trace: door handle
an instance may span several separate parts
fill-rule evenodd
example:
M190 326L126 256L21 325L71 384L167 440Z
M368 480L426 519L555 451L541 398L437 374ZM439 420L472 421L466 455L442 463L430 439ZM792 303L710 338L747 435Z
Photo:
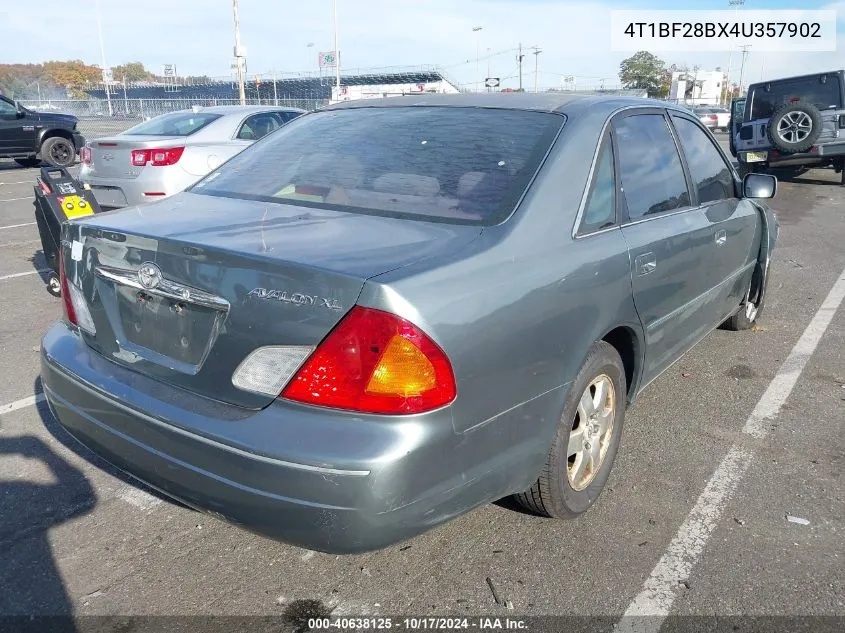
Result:
M718 247L726 243L727 236L725 230L718 230L715 234L715 242Z
M656 258L653 253L646 253L638 256L635 260L635 267L638 276L644 276L649 274L655 270L657 265Z

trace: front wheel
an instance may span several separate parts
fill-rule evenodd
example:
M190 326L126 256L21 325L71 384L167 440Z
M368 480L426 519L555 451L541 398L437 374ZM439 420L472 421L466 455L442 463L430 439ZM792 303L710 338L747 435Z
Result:
M76 151L72 142L62 137L52 137L45 140L41 146L41 159L52 167L68 167L72 166L75 160Z
M733 331L741 331L750 329L754 326L763 310L764 303L761 299L756 303L751 300L751 293L754 286L754 278L746 295L737 312L722 324L722 329ZM761 296L762 292L757 295Z
M515 496L517 501L532 512L553 518L574 518L582 514L596 501L608 478L620 443L626 404L626 381L624 367L616 349L603 340L593 345L572 386L566 400L556 436L538 480L530 489Z

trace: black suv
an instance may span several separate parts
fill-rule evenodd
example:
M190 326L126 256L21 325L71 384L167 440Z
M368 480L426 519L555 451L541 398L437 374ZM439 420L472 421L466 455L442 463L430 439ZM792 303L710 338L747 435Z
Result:
M746 98L742 118L734 117L732 125L732 143L741 171L746 172L776 168L782 172L798 173L810 167L832 167L841 175L841 182L845 185L845 71L840 70L762 82L750 85Z
M74 115L38 112L27 109L18 103L0 95L0 158L12 158L19 164L26 167L36 166L41 161L56 167L68 167L74 163L76 155L85 142L84 138L77 130L78 119Z

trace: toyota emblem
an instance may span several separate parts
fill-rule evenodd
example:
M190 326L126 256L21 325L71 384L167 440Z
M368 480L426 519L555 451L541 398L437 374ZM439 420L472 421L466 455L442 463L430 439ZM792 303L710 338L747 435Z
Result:
M138 271L138 278L141 285L146 289L153 289L158 286L162 279L162 274L158 266L151 262L145 262L140 267Z

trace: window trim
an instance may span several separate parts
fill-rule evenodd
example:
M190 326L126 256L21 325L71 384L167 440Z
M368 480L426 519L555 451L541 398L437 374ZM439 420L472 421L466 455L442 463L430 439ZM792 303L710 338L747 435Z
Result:
M617 121L633 116L644 115L658 115L662 116L672 139L680 160L689 198L691 203L686 206L632 219L629 212L625 195L618 196L620 203L619 209L622 213L616 217L620 227L630 226L682 213L690 212L699 208L693 201L693 193L691 189L691 182L685 159L670 121L667 109L658 107L640 107L622 114L614 115L611 120L614 131ZM622 184L620 168L618 183L619 194L624 194L624 188ZM614 149L618 157L618 142L614 134Z
M738 188L738 177L731 161L729 161L721 147L709 131L699 121L692 117L685 116L681 113L670 112L669 116L671 127L676 138L679 149L681 153L683 162L689 172L690 186L696 185L692 180L692 176L683 146L680 140L680 136L675 127L674 122L675 118L682 119L694 124L700 130L705 134L711 144L716 150L731 175L733 184L734 192L733 198L727 198L722 200L741 199ZM703 203L699 200L697 185L694 192L696 201L698 209L706 205L717 204L721 200L710 201Z
M590 168L584 193L579 207L578 218L573 235L574 239L579 239L613 230L619 228L619 191L617 174L618 170L616 153L612 129L606 129L601 136ZM604 148L609 148L611 155L611 165L613 180L612 202L613 210L613 224L609 226L593 230L583 231L584 221L584 214L595 190L596 180L598 176L599 166L598 160Z

